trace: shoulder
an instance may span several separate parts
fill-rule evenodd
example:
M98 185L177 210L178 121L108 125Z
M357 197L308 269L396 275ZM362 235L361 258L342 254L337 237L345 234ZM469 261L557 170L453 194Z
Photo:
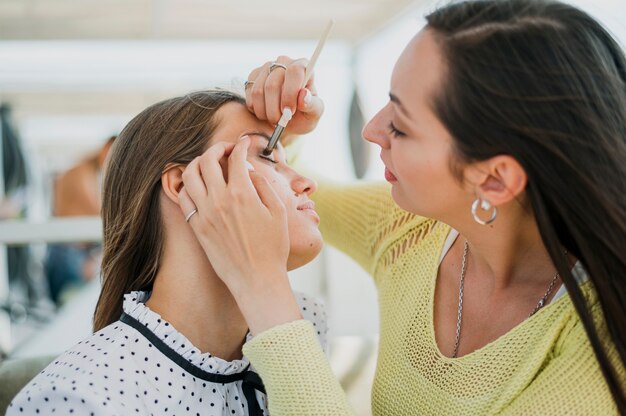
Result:
M11 403L8 414L29 414L46 413L54 409L61 414L115 414L115 404L107 397L107 392L119 377L116 373L119 369L119 359L129 350L127 346L133 341L130 331L125 331L124 324L116 322L89 336L62 354L54 360L21 390Z
M382 271L395 264L406 255L410 256L408 261L416 264L428 263L438 256L450 231L449 226L436 220L417 216L410 213L405 213L394 220L394 227L390 229L386 238L382 241L376 255L374 274L377 275Z
M80 385L73 385L64 382L52 383L41 380L37 382L29 383L12 401L7 409L7 416L28 414L29 415L57 413L58 414L105 415L117 414L114 403L107 401L105 397L98 398L93 392L86 389Z
M598 409L612 407L613 399L599 363L582 321L572 305L572 312L569 320L555 346L555 355L554 359L559 365L562 378L574 383L585 406ZM601 306L591 285L587 282L581 286L582 292L588 303L590 313L596 327L597 333L608 359L617 371L617 377L626 386L626 369L612 340L606 324ZM578 404L583 407L583 402Z
M315 331L323 349L326 350L328 329L327 322L327 317L324 302L318 298L299 292L294 292L294 295L300 308L303 319L310 321L313 325Z

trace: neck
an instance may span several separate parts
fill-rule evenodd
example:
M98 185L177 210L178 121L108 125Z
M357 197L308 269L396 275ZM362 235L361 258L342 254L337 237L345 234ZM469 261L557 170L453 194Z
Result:
M513 213L502 210L497 219L492 225L485 226L466 219L453 226L463 236L455 242L456 249L462 254L464 238L468 240L469 250L468 259L475 274L492 281L493 290L505 290L519 287L546 286L553 279L556 269L542 240L535 220L527 214ZM512 234L511 230L519 230Z
M151 296L146 305L152 310L158 313L171 324L202 352L206 352L228 361L242 358L241 349L248 331L248 327L233 297L211 266L201 248L189 230L187 235L166 239L159 271L155 280ZM182 223L180 228L188 225Z

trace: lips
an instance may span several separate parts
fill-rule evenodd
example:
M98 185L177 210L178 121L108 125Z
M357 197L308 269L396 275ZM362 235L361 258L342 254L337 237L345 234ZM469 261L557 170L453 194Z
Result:
M387 162L386 164L385 159L383 156L383 154L381 151L380 157L385 167L385 171L384 173L385 179L389 182L393 183L398 181L394 174L391 171L387 166Z
M302 204L297 207L298 210L315 210L315 203L312 201L308 201Z
M389 182L397 182L397 178L395 176L389 169L385 167L385 179Z
M297 210L305 213L312 218L313 218L316 223L320 223L320 218L316 211L315 210L315 204L314 202L310 200L306 202L297 206Z

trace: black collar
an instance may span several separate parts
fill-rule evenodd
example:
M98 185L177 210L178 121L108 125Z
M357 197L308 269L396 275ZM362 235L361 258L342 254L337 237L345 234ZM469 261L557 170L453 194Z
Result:
M242 372L238 373L225 375L223 374L210 373L201 369L185 359L163 341L155 334L137 320L124 312L119 320L135 329L157 348L163 354L188 373L200 379L215 383L230 383L242 380L242 389L248 403L250 416L262 415L259 405L255 399L254 389L265 394L265 389L263 383L258 374L250 370L249 364Z

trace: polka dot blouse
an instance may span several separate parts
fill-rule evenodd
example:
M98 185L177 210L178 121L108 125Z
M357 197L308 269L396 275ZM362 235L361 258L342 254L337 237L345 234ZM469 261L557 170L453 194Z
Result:
M169 323L147 307L148 292L132 292L125 296L123 307L124 312L120 320L95 333L61 355L25 386L10 404L7 415L61 414L65 415L268 415L267 401L262 382L245 356L240 360L226 361L207 353L202 353ZM325 349L327 328L325 311L318 300L296 293L303 317L312 322L317 329L320 342Z

